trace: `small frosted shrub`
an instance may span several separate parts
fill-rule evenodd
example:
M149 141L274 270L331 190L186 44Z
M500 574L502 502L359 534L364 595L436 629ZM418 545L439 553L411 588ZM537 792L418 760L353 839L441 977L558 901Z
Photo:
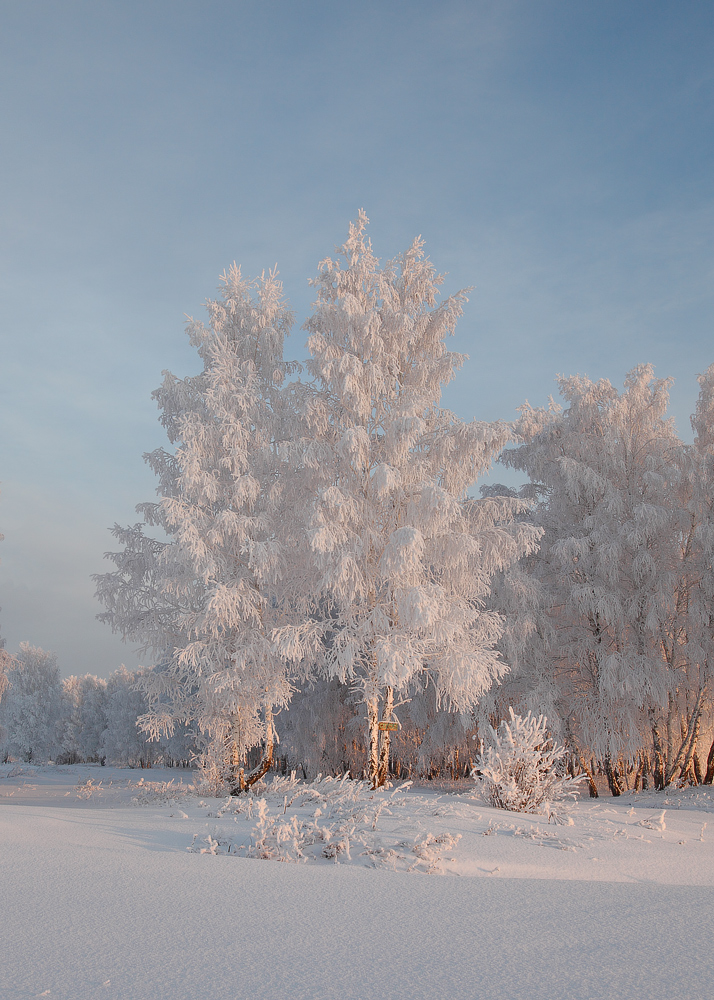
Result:
M509 706L510 721L503 720L496 731L489 726L492 743L482 754L474 769L483 797L488 804L498 808L527 813L546 813L550 819L558 820L555 804L574 795L582 778L567 778L564 773L563 762L565 751L563 747L555 745L546 730L547 719L542 715L537 718L529 712L525 717L517 716Z

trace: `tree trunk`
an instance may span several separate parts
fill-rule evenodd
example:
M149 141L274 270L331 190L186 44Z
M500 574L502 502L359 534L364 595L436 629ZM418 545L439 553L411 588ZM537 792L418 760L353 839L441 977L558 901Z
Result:
M617 766L613 767L610 756L606 756L605 761L605 768L608 784L611 794L615 797L622 795L622 786L621 788Z
M643 775L644 769L644 761L642 755L638 755L637 764L633 788L634 792L638 792L640 785L640 781Z
M376 696L367 700L368 725L369 737L368 779L372 788L378 788L379 758L378 697Z
M274 731L272 709L266 706L265 711L265 746L263 756L258 765L246 774L241 766L233 773L229 786L230 794L234 796L240 794L248 789L263 777L269 770L273 762L274 742Z
M624 762L620 755L616 764L616 770L621 780L621 791L629 791L629 780L628 776L631 770L625 760Z
M668 697L669 704L666 722L666 751L663 755L665 764L664 771L664 787L670 783L670 776L673 769L672 762L674 755L674 700L671 692Z
M377 783L375 787L380 787L385 784L389 771L389 759L391 735L390 731L383 731L380 735L379 763L378 764ZM388 685L386 692L383 721L387 722L391 720L393 708L393 688Z
M642 755L643 760L642 775L642 790L643 792L649 789L649 776L651 772L651 764L649 754L646 750L643 750Z
M659 730L656 723L652 725L654 762L653 775L655 790L663 790L665 786L665 766L664 757Z
M703 782L703 777L702 773L700 760L699 756L696 751L693 755L693 767L694 775L696 780L696 784L701 785Z
M681 768L681 774L683 779L688 778L689 782L696 785L700 783L700 779L697 777L694 762L696 747L700 729L703 699L703 691L698 698L692 718L690 719L686 753L684 761Z
M703 783L712 785L714 782L714 742L713 740L707 759L707 764L706 771Z
M584 758L581 755L580 759L580 763L587 777L588 781L589 795L592 798L597 798L599 795L592 771L585 762Z
M665 777L665 785L669 784L677 778L684 775L691 764L692 756L696 747L696 742L700 726L703 703L704 688L699 691L691 717L686 725L681 719L682 740L679 750L674 761L667 769Z

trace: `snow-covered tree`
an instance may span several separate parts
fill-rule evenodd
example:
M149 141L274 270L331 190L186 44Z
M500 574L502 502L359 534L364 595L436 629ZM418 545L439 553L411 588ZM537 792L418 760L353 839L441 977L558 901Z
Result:
M147 526L163 530L168 539L155 538L140 525L114 531L124 549L110 555L118 570L97 578L98 594L108 610L100 618L153 654L159 667L143 678L151 705L141 724L156 738L173 733L174 727L194 720L224 762L230 787L236 792L265 773L272 760L274 738L273 711L288 701L291 688L285 661L274 652L271 630L288 622L302 599L299 574L289 572L291 501L285 471L293 425L289 391L281 387L291 368L283 360L283 342L292 318L282 298L282 286L274 273L249 282L235 266L224 276L221 298L208 303L209 326L192 322L187 331L204 364L201 374L181 381L169 373L155 394L174 454L160 449L147 457L160 481L158 503L140 505ZM246 750L263 740L265 751L261 764L246 776L242 764Z
M6 643L5 639L0 634L0 699L2 699L3 694L7 686L7 672L11 667L13 659L5 649ZM0 728L0 741L4 738ZM0 534L0 541L4 540L4 536Z
M540 529L513 519L524 502L505 498L468 499L467 490L509 440L510 427L503 423L464 422L440 407L441 391L466 359L445 349L445 339L462 313L463 291L436 304L441 278L424 254L422 241L418 238L406 252L381 268L365 235L367 217L361 213L340 253L342 261L324 260L314 282L318 300L306 326L311 357L306 366L314 381L304 412L307 434L301 462L312 475L307 532L325 620L313 622L325 639L323 670L357 687L366 706L370 745L368 771L373 786L384 782L388 769L389 731L378 732L380 722L392 723L397 702L429 684L434 686L438 703L465 713L507 669L494 648L502 629L501 617L482 608L494 574L536 546ZM298 652L310 629L304 628L297 642L291 629L279 633L286 654Z
M439 279L417 240L407 252L381 269L366 238L363 212L342 249L345 265L327 259L319 268L316 311L308 321L311 383L285 380L292 368L282 360L283 339L291 321L275 274L249 283L235 266L225 277L221 299L209 303L210 325L191 324L189 332L205 366L199 376L180 380L169 374L156 394L175 454L161 450L148 457L160 480L160 503L142 505L145 524L114 531L124 549L111 555L118 570L97 579L106 622L153 653L157 667L144 680L152 707L142 724L156 737L193 718L212 739L212 755L227 758L229 784L236 791L268 769L273 751L273 711L287 704L293 679L321 669L323 676L352 684L366 703L370 738L369 773L374 785L384 782L388 768L389 731L379 740L379 707L383 704L383 723L391 724L395 703L432 684L438 705L465 712L506 669L495 649L502 618L482 608L493 574L536 546L539 528L513 519L524 502L504 498L468 499L466 490L510 438L507 424L464 423L439 406L441 390L465 359L447 351L444 342L462 311L463 292L436 304ZM247 748L264 741L264 761L247 777L240 766ZM169 540L153 537L144 526L164 530Z
M160 749L137 725L138 719L147 712L148 705L146 696L139 686L145 670L130 671L123 664L107 679L106 696L106 727L101 735L100 756L111 764L135 767L150 767L160 755Z
M711 783L714 779L714 741L710 748L704 774L697 753L697 741L705 707L711 707L714 679L714 364L698 377L700 392L695 412L691 419L695 442L684 451L681 491L685 516L680 538L681 565L674 609L672 635L669 642L670 658L675 650L680 666L680 683L668 699L667 712L654 727L655 752L662 784L687 775Z
M3 646L0 646L0 753L5 745L7 736L7 732L3 724L4 711L2 705L2 700L9 684L8 674L14 663L14 658L7 652Z
M535 570L542 590L542 618L521 658L521 676L526 686L555 685L557 705L571 743L603 759L613 791L620 791L615 763L620 755L633 760L644 745L647 730L674 699L688 671L688 651L681 599L690 522L682 497L682 445L666 415L669 381L654 378L652 366L640 365L628 374L622 394L606 380L594 383L582 376L558 379L567 409L536 410L525 405L518 428L523 445L504 454L505 463L524 471L546 491L537 516L546 532ZM692 707L691 726L702 705ZM691 730L682 741L690 743Z
M7 687L0 703L0 729L4 734L1 752L4 757L19 757L28 762L44 762L54 757L58 750L57 727L60 716L61 692L61 682L55 654L22 642L18 655L13 660L6 674Z
M86 675L81 677L71 676L62 680L61 717L59 724L58 741L61 749L62 759L68 763L72 763L82 760L98 760L101 755L102 736L107 726L107 681L92 675Z

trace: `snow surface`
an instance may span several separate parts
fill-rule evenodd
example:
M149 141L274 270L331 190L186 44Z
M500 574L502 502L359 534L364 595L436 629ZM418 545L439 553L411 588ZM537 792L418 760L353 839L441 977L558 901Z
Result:
M578 801L563 825L548 824L545 817L504 812L485 806L467 783L428 789L396 786L373 795L361 783L324 780L308 786L280 778L255 798L217 799L196 794L190 772L126 770L88 766L0 765L0 998L203 1000L295 998L299 1000L395 1000L649 998L714 998L710 926L714 893L714 797L710 788ZM262 854L297 859L298 863L253 860Z

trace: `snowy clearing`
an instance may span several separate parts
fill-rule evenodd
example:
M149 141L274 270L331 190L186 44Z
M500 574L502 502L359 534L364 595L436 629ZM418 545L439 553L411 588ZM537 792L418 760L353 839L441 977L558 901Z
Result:
M709 929L714 893L714 797L710 788L577 801L559 826L541 816L510 813L485 806L467 783L433 788L396 786L373 794L362 783L327 779L308 785L279 777L255 797L211 798L195 794L190 771L130 771L99 766L39 767L0 765L0 818L3 930L0 989L2 999L27 997L186 1000L201 998L284 998L368 1000L375 998L551 998L714 997ZM258 863L265 856L296 863Z

